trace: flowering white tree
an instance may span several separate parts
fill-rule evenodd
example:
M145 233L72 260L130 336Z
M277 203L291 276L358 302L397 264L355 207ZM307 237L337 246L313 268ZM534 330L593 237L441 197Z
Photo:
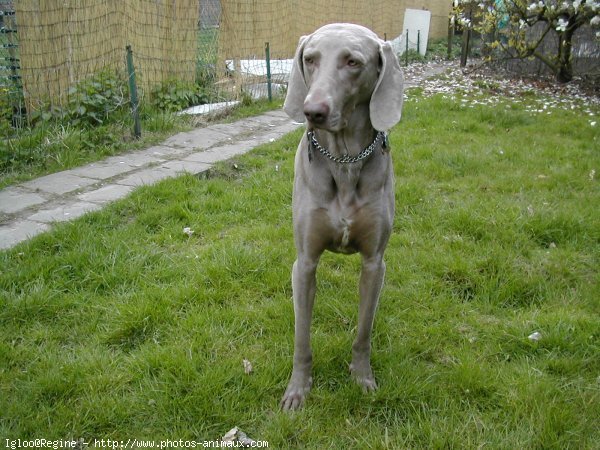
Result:
M486 44L493 49L501 49L504 57L517 58L537 58L550 68L559 82L569 82L573 77L572 54L572 39L575 31L585 24L594 27L600 26L600 1L588 0L573 0L569 1L555 0L538 1L534 0L454 0L453 17L464 27L473 29L483 34L496 37ZM549 33L556 33L558 45L555 53L546 53L542 43ZM531 30L534 26L542 29L541 36L534 38ZM600 39L600 32L596 32L596 37Z

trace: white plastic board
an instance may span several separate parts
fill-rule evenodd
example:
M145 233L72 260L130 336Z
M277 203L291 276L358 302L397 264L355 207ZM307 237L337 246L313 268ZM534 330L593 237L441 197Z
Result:
M406 43L408 39L408 49L417 51L424 56L426 52L431 18L431 12L426 10L422 10L406 9L404 17L403 35L400 47L400 54L403 54L406 50Z

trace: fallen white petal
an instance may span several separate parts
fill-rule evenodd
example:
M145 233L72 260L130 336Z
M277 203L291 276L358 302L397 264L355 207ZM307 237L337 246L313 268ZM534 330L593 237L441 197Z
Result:
M245 374L249 374L253 371L253 367L250 361L246 359L243 359L243 365Z
M542 338L542 337L541 333L536 331L528 336L528 339L536 342L541 340Z

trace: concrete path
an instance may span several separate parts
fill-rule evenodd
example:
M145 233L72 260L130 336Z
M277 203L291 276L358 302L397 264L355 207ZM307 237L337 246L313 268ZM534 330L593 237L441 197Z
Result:
M274 141L303 125L291 121L283 111L279 110L227 124L216 124L177 134L158 145L143 150L112 157L77 168L56 173L0 190L0 249L5 249L49 229L53 223L72 220L88 212L100 209L107 203L125 197L136 187L151 184L163 179L187 173L196 174L206 171L215 163L247 152L257 146Z
M215 163L247 152L259 145L273 141L302 126L291 121L283 111L279 110L227 124L215 124L174 135L159 145L138 151L108 158L102 161L46 176L0 190L0 249L10 248L22 241L50 229L53 223L72 220L88 212L100 209L109 202L125 197L136 187L149 184L185 173L197 174L207 170ZM424 64L414 64L405 68L405 88L417 86L422 80L442 73L452 66L453 62L437 62Z

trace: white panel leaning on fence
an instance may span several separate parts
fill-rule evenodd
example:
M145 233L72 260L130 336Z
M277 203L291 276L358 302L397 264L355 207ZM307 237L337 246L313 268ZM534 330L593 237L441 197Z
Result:
M396 53L401 55L408 50L413 50L424 56L426 52L428 43L431 15L431 11L422 10L406 9L404 16L403 33L399 44L395 49Z
M307 132L301 140L296 155L292 209L297 258L292 270L292 280L295 320L295 343L292 375L281 402L283 410L297 409L303 404L312 384L312 354L310 344L310 325L316 287L316 268L321 255L326 250L348 254L360 252L362 259L362 268L359 285L360 299L357 336L353 344L350 368L353 377L364 390L371 391L377 387L370 364L371 332L385 270L383 255L392 229L394 210L394 190L393 169L386 132L400 120L403 100L403 75L392 47L367 28L352 24L330 24L301 39L294 59L284 110L296 121L307 121Z

